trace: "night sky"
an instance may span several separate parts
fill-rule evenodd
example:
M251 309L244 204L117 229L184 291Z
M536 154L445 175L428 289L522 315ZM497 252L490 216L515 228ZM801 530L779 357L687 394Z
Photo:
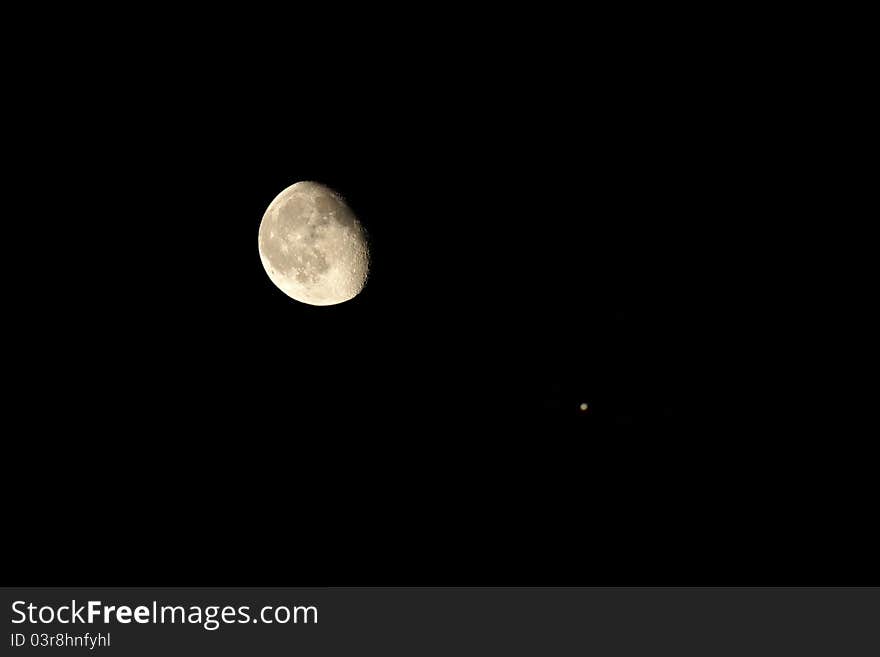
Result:
M762 220L741 210L750 170L725 156L746 131L715 113L725 96L706 82L717 69L695 62L687 47L637 48L597 28L570 28L533 41L496 28L491 48L474 36L371 41L329 60L324 50L287 51L288 42L205 28L198 48L174 28L161 40L90 42L22 77L21 116L16 125L15 222L4 249L21 256L38 239L37 265L18 270L10 294L26 308L11 324L28 366L14 369L10 404L26 413L7 465L8 485L32 491L9 521L42 529L20 545L52 583L197 584L754 583L754 562L734 559L760 542L778 581L797 579L799 562L790 557L811 512L805 505L789 509L784 531L771 503L792 452L759 438L758 393L773 383L750 368L762 320L741 284L761 256L743 256L740 239ZM338 307L310 307L289 299L271 283L260 264L256 235L264 209L281 190L299 180L316 180L343 194L370 234L372 268L363 293ZM705 569L707 553L727 566Z

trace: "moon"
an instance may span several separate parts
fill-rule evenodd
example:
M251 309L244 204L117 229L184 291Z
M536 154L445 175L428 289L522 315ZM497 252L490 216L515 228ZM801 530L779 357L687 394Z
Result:
M360 222L341 196L329 188L317 182L303 181L291 185L278 194L265 211L259 229L258 243L260 256L264 268L271 281L288 296L303 303L318 306L334 305L350 300L360 293L366 282L369 269L369 250L366 234Z

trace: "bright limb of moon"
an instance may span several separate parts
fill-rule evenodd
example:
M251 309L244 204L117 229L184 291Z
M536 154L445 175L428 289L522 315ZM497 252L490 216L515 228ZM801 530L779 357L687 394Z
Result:
M288 296L304 303L321 306L338 304L350 300L362 290L366 282L369 268L369 252L366 234L361 224L342 197L327 187L316 182L302 181L287 187L271 202L264 214L259 229L258 243L261 261L271 281Z

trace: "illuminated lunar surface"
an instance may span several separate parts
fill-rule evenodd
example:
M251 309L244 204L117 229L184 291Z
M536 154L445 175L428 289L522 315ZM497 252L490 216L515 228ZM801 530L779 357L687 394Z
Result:
M261 221L258 239L261 261L271 281L288 296L303 303L320 306L339 304L355 297L364 288L369 268L369 251L365 232L357 218L342 198L328 187L315 182L306 181L296 183L285 189L270 203Z

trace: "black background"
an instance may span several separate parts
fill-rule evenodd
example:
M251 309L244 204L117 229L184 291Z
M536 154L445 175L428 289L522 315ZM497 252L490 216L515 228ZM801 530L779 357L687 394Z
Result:
M790 426L779 370L790 334L774 313L801 292L767 277L784 255L769 224L780 212L764 170L779 150L762 132L774 115L770 87L753 78L743 93L735 55L707 52L712 33L682 39L652 28L648 17L608 20L411 18L408 29L340 31L333 22L267 14L255 25L234 15L205 23L177 17L135 21L47 53L24 48L17 66L9 236L10 296L24 307L9 320L10 445L5 467L18 584L327 584L853 583L845 564L816 579L814 543L833 533L856 556L866 549L864 518L854 506L868 482L853 476L844 492L830 479L853 451L818 446ZM371 235L372 270L364 293L340 307L312 308L287 299L264 275L255 244L261 214L279 191L300 179L321 181L345 196Z

